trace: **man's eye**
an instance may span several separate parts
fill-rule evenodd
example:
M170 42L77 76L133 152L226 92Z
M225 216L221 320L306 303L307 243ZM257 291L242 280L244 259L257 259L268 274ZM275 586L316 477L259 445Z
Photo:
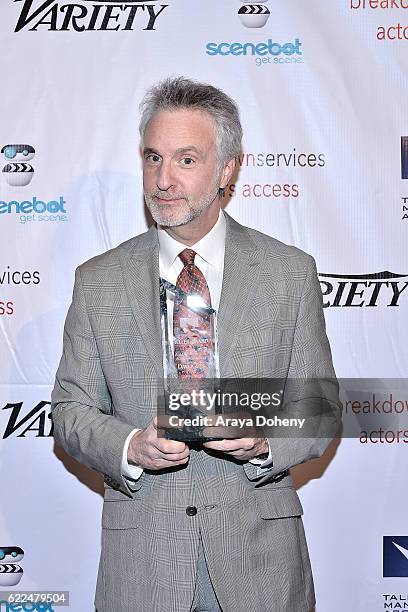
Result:
M193 159L189 157L184 157L186 158L182 158L181 161L182 165L189 166L193 165L194 164L194 160Z
M160 160L161 159L159 155L155 154L150 154L146 156L146 160L154 163L158 163Z

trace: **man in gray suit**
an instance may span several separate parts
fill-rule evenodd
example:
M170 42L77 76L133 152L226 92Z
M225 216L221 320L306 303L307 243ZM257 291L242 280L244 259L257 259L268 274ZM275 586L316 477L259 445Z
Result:
M159 276L176 285L183 274L198 275L218 315L220 373L223 378L334 377L329 344L326 336L321 293L313 258L303 252L249 228L243 227L221 210L220 192L230 181L241 146L242 131L236 104L219 89L182 78L163 80L149 91L142 104L141 129L145 202L158 226L77 267L73 299L65 324L63 353L52 395L53 436L71 456L104 475L105 490L102 520L102 547L95 601L98 612L248 612L311 612L315 602L312 576L301 517L303 511L288 468L323 454L329 438L237 438L206 442L201 447L157 436L157 395L163 382L159 311Z

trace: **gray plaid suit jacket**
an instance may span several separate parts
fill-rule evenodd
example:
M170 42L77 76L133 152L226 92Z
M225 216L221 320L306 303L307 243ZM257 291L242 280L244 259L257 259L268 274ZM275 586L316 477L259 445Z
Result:
M134 427L146 427L156 413L156 400L162 374L159 312L159 261L157 231L156 227L85 263L77 268L73 299L65 323L63 352L51 398L55 440L74 458L104 475L105 491L102 518L102 547L95 601L98 612L188 612L192 602L200 531L213 584L224 612L310 612L315 602L311 570L301 516L303 510L287 469L323 453L330 439L270 439L273 460L267 469L203 451L192 450L188 466L154 472L146 470L134 486L121 475L121 459L125 439ZM313 258L300 250L241 225L226 214L227 228L224 273L218 323L221 377L297 377L334 376L330 350L325 331L321 292ZM198 514L191 516L186 513L187 506L195 506Z

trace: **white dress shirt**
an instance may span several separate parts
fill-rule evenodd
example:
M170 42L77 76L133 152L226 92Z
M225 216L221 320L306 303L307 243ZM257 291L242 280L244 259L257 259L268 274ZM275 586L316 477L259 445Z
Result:
M224 214L220 211L218 219L212 229L202 239L192 246L187 246L171 237L164 229L158 226L159 253L159 262L160 276L176 286L177 278L184 266L178 255L186 248L191 248L196 252L195 263L205 277L210 293L212 307L218 311L220 301L223 275L226 232L226 223ZM129 435L125 442L122 459L122 474L129 480L137 480L143 472L143 468L127 463L127 453L130 441L133 436L139 429L135 428ZM269 450L269 457L264 461L254 458L250 462L259 465L269 462L271 455Z

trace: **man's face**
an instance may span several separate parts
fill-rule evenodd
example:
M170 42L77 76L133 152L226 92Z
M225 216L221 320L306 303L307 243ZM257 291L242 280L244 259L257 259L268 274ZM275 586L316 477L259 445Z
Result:
M157 112L148 124L145 133L143 152L143 179L145 200L154 220L159 224L166 227L173 227L185 224L200 216L217 197L219 185L217 173L215 136L213 120L206 112L192 110L181 110L169 111Z

